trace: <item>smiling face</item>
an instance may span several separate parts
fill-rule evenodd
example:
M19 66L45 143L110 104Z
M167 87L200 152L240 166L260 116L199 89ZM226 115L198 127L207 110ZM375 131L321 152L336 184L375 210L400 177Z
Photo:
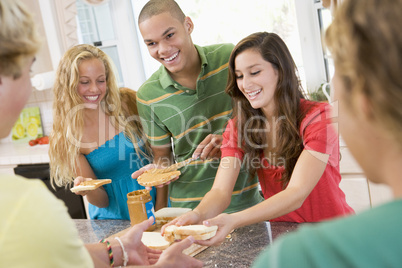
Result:
M165 12L158 15L152 16L139 24L139 28L151 56L163 65L172 74L178 73L188 68L190 64L188 60L192 58L190 55L194 50L194 45L192 42L190 35L193 29L193 24L190 18L186 17L183 23L181 22L170 14L169 12Z
M254 109L262 109L265 115L272 115L275 108L274 96L278 81L278 72L271 63L263 59L261 55L257 50L252 49L248 49L238 54L235 60L235 73L237 86L248 100Z
M86 60L82 61L78 68L79 72L78 93L81 97L84 103L89 104L99 104L104 97L105 96L107 87L106 82L106 74L105 67L102 61L98 59L94 58L95 59Z

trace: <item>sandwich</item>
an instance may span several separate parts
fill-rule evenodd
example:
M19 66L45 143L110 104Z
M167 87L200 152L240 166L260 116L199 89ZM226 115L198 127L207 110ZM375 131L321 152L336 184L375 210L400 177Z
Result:
M207 240L215 236L218 228L218 226L210 226L210 227L203 225L192 225L182 226L170 225L165 228L164 232L164 236L165 240L169 242L173 242L176 240L180 240L184 239L189 236L193 236L195 240Z
M137 180L140 185L148 187L160 185L164 184L174 179L179 176L182 173L178 170L167 172L156 171L155 169L145 171L142 175L139 176Z
M74 193L82 191L94 190L98 188L103 185L108 184L112 182L111 179L98 179L96 180L90 180L82 182L78 185L70 189L72 193L73 192Z
M144 245L150 248L159 250L163 250L170 246L171 242L168 241L164 239L162 235L158 232L144 232L141 240Z
M185 213L191 211L191 209L190 208L172 207L165 207L155 212L155 218L156 224L157 226L161 226L184 214Z

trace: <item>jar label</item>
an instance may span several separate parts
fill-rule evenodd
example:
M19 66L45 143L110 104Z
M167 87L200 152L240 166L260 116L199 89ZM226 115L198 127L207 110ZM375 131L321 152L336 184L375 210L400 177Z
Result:
M148 220L151 216L152 217L154 218L153 224L155 224L155 222L154 207L152 201L150 201L146 203L145 206Z

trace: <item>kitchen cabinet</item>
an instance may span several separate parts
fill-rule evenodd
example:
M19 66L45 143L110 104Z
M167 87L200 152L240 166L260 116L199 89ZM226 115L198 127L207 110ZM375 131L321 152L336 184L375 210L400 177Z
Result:
M357 212L362 211L381 204L392 199L392 193L389 187L385 185L375 183L368 181L359 165L353 157L346 146L341 145L340 150L341 155L340 166L340 170L342 178L340 185L341 189L346 193L346 200L351 207Z
M52 193L66 204L66 206L70 215L73 219L83 219L87 218L86 209L85 210L86 205L82 197L72 193L63 187L56 187L56 189L52 188L50 183L49 164L49 154L48 156L49 145L37 145L32 147L25 143L0 143L0 174L16 174L31 179L41 179Z

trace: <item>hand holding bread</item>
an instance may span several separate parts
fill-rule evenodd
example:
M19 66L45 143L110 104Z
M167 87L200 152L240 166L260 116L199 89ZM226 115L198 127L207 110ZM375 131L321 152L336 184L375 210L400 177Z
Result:
M223 213L213 218L203 221L203 224L207 226L218 226L218 229L215 236L208 240L202 241L203 240L197 241L197 244L204 246L206 246L219 245L224 242L229 234L236 228L238 227L233 224L236 222L238 222L233 219L235 217L235 213L233 214L229 214Z
M85 178L81 176L78 176L74 181L74 187L70 188L71 192L82 195L86 195L89 191L95 190L103 185L111 183L111 179L100 179L94 180L90 178Z
M192 225L179 226L173 225L169 225L169 226L165 228L163 237L164 236L165 240L172 243L173 242L178 240L182 240L190 236L194 238L196 240L207 240L215 236L216 232L217 232L218 226Z
M147 189L153 187L151 186L161 187L165 186L169 184L173 181L178 179L181 173L178 169L183 167L196 160L195 158L190 158L183 161L177 163L165 168L161 168L153 164L148 165L133 173L132 178L137 180L139 184L146 187Z

